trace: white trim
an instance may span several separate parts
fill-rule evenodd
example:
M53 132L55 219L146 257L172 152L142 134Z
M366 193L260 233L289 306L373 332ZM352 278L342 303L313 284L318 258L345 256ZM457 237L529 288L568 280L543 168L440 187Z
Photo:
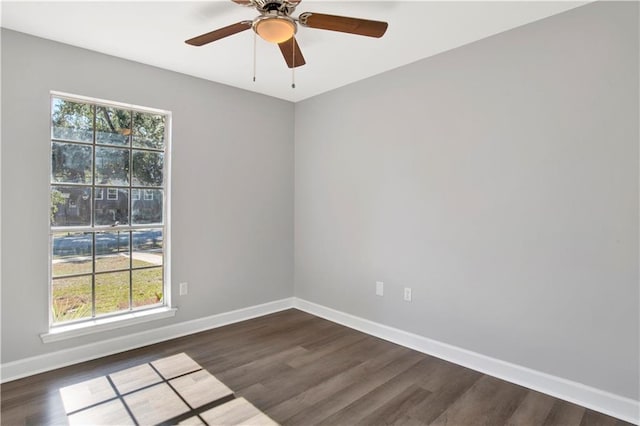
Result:
M164 260L162 265L164 304L163 311L155 315L162 318L176 315L170 311L172 292L172 287L170 279L171 251L170 202L172 118L172 112L154 108L145 107L56 91L49 91L49 117L53 117L54 107L54 100L59 99L79 103L85 103L93 106L92 141L79 141L54 138L53 122L50 122L50 141L62 140L74 144L82 143L93 148L91 167L95 178L98 143L96 139L96 107L103 106L125 109L134 112L164 117L164 149L155 151L164 155L163 184L157 190L165 190L162 199L163 224L162 222ZM147 228L160 229L155 226L133 226L133 204L130 193L131 181L127 188L97 187L94 178L90 185L94 192L90 226L75 227L77 229L95 234L103 229L119 230L128 231ZM113 329L132 324L148 321L155 318L147 318L142 314L127 314L118 316L119 325L112 325L112 318L95 320L87 323L91 328L79 326L60 327L66 329L64 333L54 329L53 296L52 286L53 280L52 262L53 258L53 232L59 231L72 232L74 227L54 227L49 222L50 236L49 241L48 290L48 302L49 332L40 336L45 343L88 334L98 331ZM95 200L118 201L120 191L125 193L128 204L127 222L126 226L116 225L106 227L95 224ZM128 145L112 148L122 152L127 151L129 156L142 147L134 147L131 138ZM52 172L52 163L49 161L49 176ZM49 189L54 188L54 182L48 182ZM96 242L94 237L92 248L94 255ZM97 191L102 195L99 199L96 195ZM97 274L94 269L91 275ZM114 209L108 209L111 213ZM120 242L118 235L118 247Z
M177 309L164 306L158 308L132 312L104 318L99 318L89 321L73 324L63 325L52 327L48 333L44 333L40 335L43 342L47 343L59 341L99 332L121 328L150 321L171 317L175 316Z
M288 298L265 303L190 321L183 322L97 342L19 360L0 364L0 383L6 382L82 362L176 338L273 313L292 308L294 304L294 298Z
M640 402L576 382L487 356L368 320L311 302L296 297L294 304L295 308L377 337L457 364L573 403L635 424L640 424Z
M120 191L116 188L107 188L107 200L111 201L118 200L118 191Z
M171 247L172 239L171 234L172 230L171 217L171 200L172 174L171 167L173 154L172 149L172 112L166 110L165 115L164 168L163 175L164 191L162 199L162 209L163 213L162 222L162 234L163 242L162 247L164 251L163 266L163 285L165 302L168 306L172 306L173 294L173 285L171 279L171 266L172 252ZM133 203L131 201L129 214L131 218L130 223L132 227L133 219Z
M170 111L161 109L153 108L108 100L87 96L72 94L64 92L51 90L50 93L50 98L58 98L74 102L97 103L110 107L113 107L121 109L130 109L139 112L150 113L158 115L164 115L171 112Z

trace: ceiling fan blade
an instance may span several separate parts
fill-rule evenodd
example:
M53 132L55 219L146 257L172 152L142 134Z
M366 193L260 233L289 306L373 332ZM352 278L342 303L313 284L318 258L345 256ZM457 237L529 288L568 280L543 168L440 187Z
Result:
M231 0L235 3L244 6L252 6L252 4L250 0Z
M279 44L280 49L286 62L288 67L291 68L298 67L306 64L305 60L298 44L294 36L292 38L286 41Z
M355 18L331 15L307 12L303 12L298 18L301 25L312 28L328 30L379 38L384 35L388 27L388 23L384 22Z
M230 36L248 29L252 27L252 21L242 21L210 32L209 32L185 41L185 43L195 46L201 46L223 38Z

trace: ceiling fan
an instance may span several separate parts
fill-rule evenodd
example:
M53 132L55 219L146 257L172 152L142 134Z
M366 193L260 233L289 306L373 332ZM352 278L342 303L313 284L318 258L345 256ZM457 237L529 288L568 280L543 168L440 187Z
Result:
M282 54L289 68L299 67L306 63L295 37L297 30L298 24L310 28L322 29L378 38L383 36L389 25L385 22L308 12L304 12L296 18L291 16L301 0L231 0L236 4L257 9L260 14L255 19L242 21L198 36L185 41L188 45L201 46L252 28L256 34L268 42L278 44Z

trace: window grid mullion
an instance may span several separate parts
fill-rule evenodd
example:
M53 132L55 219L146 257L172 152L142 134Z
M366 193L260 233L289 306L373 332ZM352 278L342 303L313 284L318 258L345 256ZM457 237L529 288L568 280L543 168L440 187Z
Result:
M132 186L133 176L133 151L132 147L134 116L133 111L129 111L130 117L130 130L128 138L129 156L129 193L128 202L129 206L128 213L128 222L129 226L133 225L133 190ZM133 265L133 232L129 230L129 307L129 311L133 310L133 275L132 271Z
M90 222L93 229L95 226L95 201L94 197L95 193L96 169L96 132L97 110L95 103L92 107L93 113L93 127L92 131L93 139L92 137L93 146L92 153L93 151L92 166L92 187L91 189L92 193L90 210L91 214L91 218ZM92 231L92 275L91 279L92 283L91 293L92 297L91 310L91 318L96 318L96 240L96 233Z
M89 277L95 273L89 272L85 272L87 273L82 273L63 275L52 277L53 281L54 280L83 277ZM124 268L120 269L117 269L100 271L96 271L95 274L96 276L110 273L125 272L129 271L129 268ZM142 266L136 267L131 270L138 271L150 269L155 269L162 268L164 265L152 265L148 266Z
M163 229L164 225L161 223L151 223L149 224L141 224L130 226L124 225L120 225L115 227L110 225L102 225L94 227L88 227L84 226L76 227L51 227L51 233L80 232L103 232L118 231L118 230L122 232L151 229Z
M93 146L93 142L80 141L76 140L70 140L55 138L51 138L52 143L57 142L57 143L74 144L88 146ZM142 151L156 153L165 153L164 149L160 149L140 146L134 149ZM110 148L118 148L122 149L124 147L121 145L105 143L101 143L100 146Z

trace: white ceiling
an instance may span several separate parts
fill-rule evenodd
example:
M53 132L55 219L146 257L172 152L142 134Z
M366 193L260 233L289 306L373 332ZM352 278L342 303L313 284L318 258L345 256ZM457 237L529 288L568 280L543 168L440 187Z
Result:
M278 47L257 39L257 81L253 83L253 31L246 31L202 47L195 47L184 44L185 39L258 15L255 9L240 6L228 0L190 2L142 1L111 1L107 2L73 1L59 2L1 1L1 25L6 28L140 62L291 101L298 101L436 54L587 3L568 1L385 1L302 1L293 16L306 11L388 21L389 29L383 38L377 39L321 30L299 27L297 39L308 64L295 70L296 89L291 88L291 72L286 66Z

